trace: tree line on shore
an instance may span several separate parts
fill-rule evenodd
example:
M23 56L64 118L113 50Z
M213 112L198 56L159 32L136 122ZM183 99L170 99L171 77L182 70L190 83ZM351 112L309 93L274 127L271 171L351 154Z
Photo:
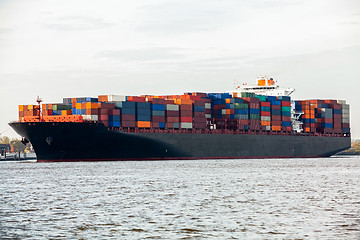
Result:
M13 150L15 152L21 152L23 151L28 147L22 143L21 140L22 139L13 138L11 139L7 136L0 136L0 144L6 144L10 145L12 151Z

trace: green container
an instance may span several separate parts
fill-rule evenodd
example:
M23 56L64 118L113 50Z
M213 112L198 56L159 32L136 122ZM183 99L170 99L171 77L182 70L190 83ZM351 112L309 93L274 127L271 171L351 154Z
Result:
M55 104L52 105L52 110L58 111L59 110L71 110L71 105Z
M250 114L250 115L249 119L253 119L260 120L260 115L258 114Z
M248 109L248 104L244 103L234 103L234 108L237 109Z
M266 102L266 96L262 95L256 95L254 96L260 100L260 101L265 102Z
M281 111L285 112L283 111L291 112L291 107L286 106L283 106L281 107Z
M255 97L255 93L247 92L243 92L241 93L241 97L244 97L242 98L247 97Z

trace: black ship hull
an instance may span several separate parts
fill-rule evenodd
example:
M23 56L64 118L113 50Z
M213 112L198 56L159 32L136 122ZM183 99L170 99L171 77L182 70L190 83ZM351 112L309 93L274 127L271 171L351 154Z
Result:
M30 123L16 122L9 125L19 134L29 140L32 144L36 153L38 161L100 161L123 160L159 160L182 159L226 159L249 158L288 158L311 157L327 157L349 148L351 144L350 137L311 136L291 135L240 134L229 133L189 133L167 132L126 132L109 130L101 123L80 123L62 122L58 123L46 122L36 122Z

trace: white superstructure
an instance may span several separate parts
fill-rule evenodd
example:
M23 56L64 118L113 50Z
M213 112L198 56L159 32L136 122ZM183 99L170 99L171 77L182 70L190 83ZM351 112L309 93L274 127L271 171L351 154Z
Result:
M259 77L257 80L257 85L247 85L247 83L242 84L244 85L238 85L237 83L236 90L238 92L251 92L257 94L265 95L270 96L289 96L296 90L293 88L280 88L276 81L273 80L273 78L263 77Z

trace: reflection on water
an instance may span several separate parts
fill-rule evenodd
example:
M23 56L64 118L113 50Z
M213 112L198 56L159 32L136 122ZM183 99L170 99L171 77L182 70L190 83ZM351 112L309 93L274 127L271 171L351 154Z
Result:
M197 238L288 239L360 239L360 157L346 157L344 158L309 159L237 160L166 161L134 162L21 163L17 162L2 162L0 166L1 182L0 238L62 239L67 238L75 239L124 238L128 239L151 238Z

